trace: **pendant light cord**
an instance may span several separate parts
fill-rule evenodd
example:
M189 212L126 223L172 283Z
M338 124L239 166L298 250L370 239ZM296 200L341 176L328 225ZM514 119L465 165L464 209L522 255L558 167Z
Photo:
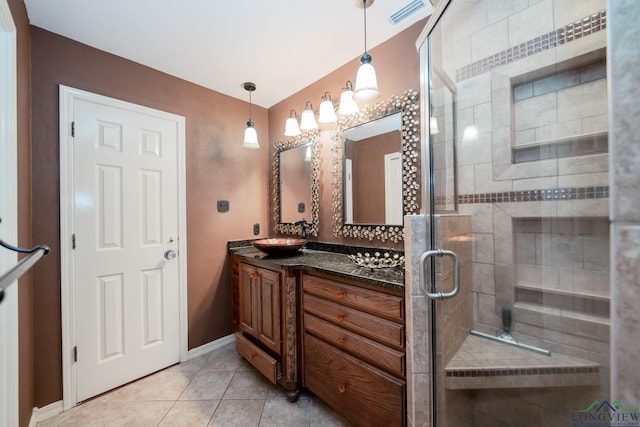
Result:
M367 53L367 23L366 16L367 0L363 0L364 18L364 52Z
M250 114L249 121L251 121L252 111L252 103L251 92L253 91L249 91L250 101Z

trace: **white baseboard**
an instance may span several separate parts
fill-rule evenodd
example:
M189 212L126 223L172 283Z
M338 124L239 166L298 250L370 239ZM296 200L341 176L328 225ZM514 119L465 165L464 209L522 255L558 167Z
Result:
M37 423L45 420L59 414L63 412L63 403L61 399L60 401L54 402L44 407L40 408L34 407L30 421L28 427L35 427Z
M224 346L231 343L235 342L235 334L230 334L230 335L223 337L188 351L187 360L193 359L208 353Z

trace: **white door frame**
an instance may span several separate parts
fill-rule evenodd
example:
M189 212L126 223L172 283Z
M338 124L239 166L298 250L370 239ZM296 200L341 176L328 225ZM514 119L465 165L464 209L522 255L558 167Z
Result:
M17 67L16 28L7 1L0 0L0 68L0 200L2 224L0 224L1 238L9 243L17 245L17 225L18 221L17 202ZM4 299L0 306L0 378L0 426L11 426L19 424L19 368L18 295L17 282L6 289ZM0 247L0 268L2 274L17 263L17 255Z
M186 231L186 183L185 118L177 115L115 99L60 85L60 201L61 281L62 348L63 376L63 410L69 409L77 404L77 374L73 356L73 349L76 344L76 321L74 303L75 292L74 273L74 261L71 237L73 233L74 216L73 161L73 139L71 135L71 123L74 116L74 100L83 100L141 113L175 121L178 126L177 144L178 156L178 214L179 228L178 249L180 256L176 259L179 263L179 300L180 361L187 361L188 331L186 266L187 258Z

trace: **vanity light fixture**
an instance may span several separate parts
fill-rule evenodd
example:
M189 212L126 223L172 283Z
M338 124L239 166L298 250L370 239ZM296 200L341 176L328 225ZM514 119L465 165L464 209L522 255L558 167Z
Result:
M342 115L346 115L360 112L357 103L353 99L354 93L352 83L350 80L346 82L345 86L342 90L342 93L340 99L340 103L338 113Z
M257 133L254 127L254 123L251 119L251 108L252 104L251 99L251 94L256 88L256 84L249 82L245 82L243 85L244 89L249 92L249 119L247 123L247 128L245 129L244 136L243 147L251 149L259 149L260 147L258 142Z
M358 70L356 78L355 91L353 95L354 100L359 103L370 101L378 97L379 93L375 70L371 62L371 56L368 54L366 46L366 9L373 4L374 0L362 0L362 6L364 14L364 52L361 58L361 64Z
M286 120L284 136L296 136L301 135L301 131L299 126L296 112L292 108L289 118Z
M430 134L437 134L439 133L438 122L436 117L430 117L429 125L430 127Z
M325 92L325 93L322 97L322 101L320 105L319 111L318 122L321 123L332 123L337 121L337 118L331 96L329 92Z
M302 112L300 124L300 130L310 130L317 129L318 127L313 111L311 102L307 100L304 111Z

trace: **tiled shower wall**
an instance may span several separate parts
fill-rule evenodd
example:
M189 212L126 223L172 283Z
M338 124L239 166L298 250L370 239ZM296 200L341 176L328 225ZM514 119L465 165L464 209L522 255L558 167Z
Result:
M513 148L523 144L547 144L607 131L605 50L606 44L606 15L604 1L543 0L534 2L520 1L480 1L456 15L454 55L444 64L447 70L457 70L456 108L458 212L472 216L474 291L474 328L495 334L502 329L501 311L503 306L516 304L517 282L531 283L540 288L563 288L567 292L596 290L608 296L608 266L605 260L608 249L608 233L602 231L608 215L608 157L606 153L551 158L513 163ZM579 357L591 358L590 341L577 330L547 332L544 307L541 303L538 325L520 323L523 341ZM608 344L608 335L602 339L597 359L608 369L608 362L602 353ZM477 126L478 138L461 138L469 125ZM581 290L572 286L585 279L588 283ZM514 311L514 317L527 316L532 313ZM589 197L581 190L590 186ZM541 218L537 223L527 218Z

